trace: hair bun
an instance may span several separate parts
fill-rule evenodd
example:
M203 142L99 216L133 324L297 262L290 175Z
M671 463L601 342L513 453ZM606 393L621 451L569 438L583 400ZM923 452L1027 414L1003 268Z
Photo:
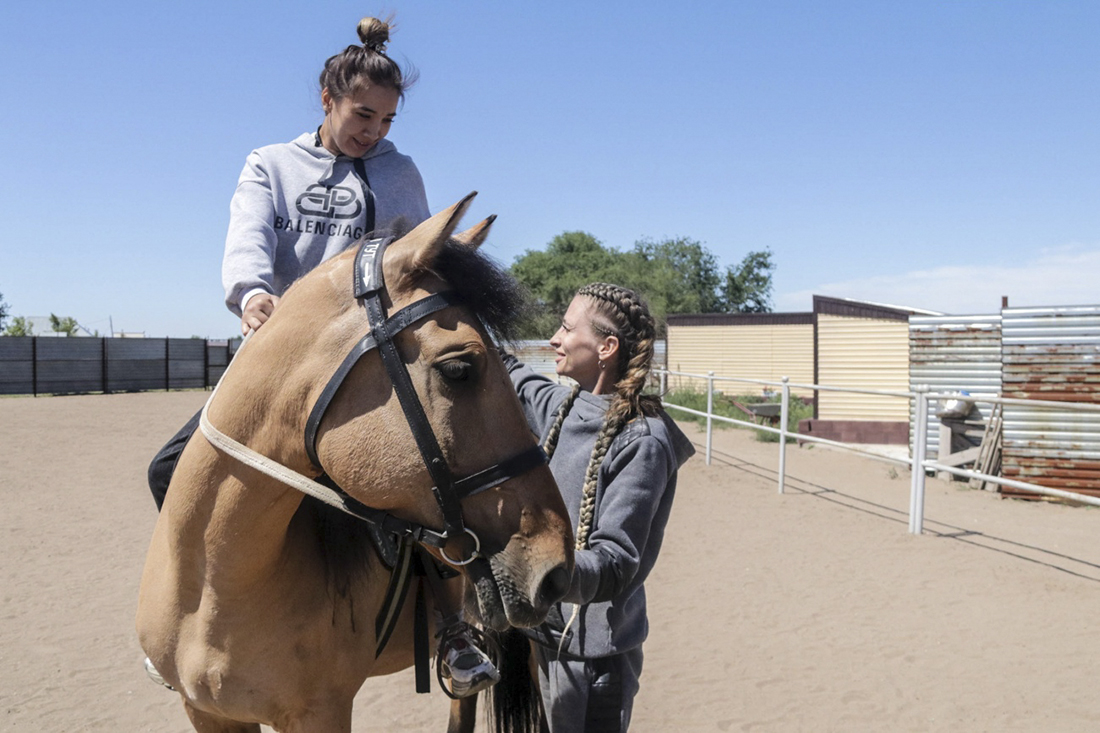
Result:
M389 41L390 23L371 17L365 17L359 21L357 28L358 36L363 46L377 53L385 53L385 44Z

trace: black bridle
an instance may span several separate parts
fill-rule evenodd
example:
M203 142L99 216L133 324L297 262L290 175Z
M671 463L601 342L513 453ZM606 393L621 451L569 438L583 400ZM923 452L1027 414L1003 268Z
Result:
M433 481L432 491L443 515L444 529L440 531L398 518L387 512L367 507L336 487L345 503L343 510L380 527L383 531L411 537L414 541L442 549L449 539L466 534L473 536L475 546L467 560L455 561L443 554L451 564L466 564L478 556L480 544L476 535L464 525L460 502L464 498L503 483L547 462L546 453L537 445L475 474L456 479L452 474L414 387L408 370L398 352L394 337L400 332L436 312L461 303L454 290L432 294L405 307L389 317L381 298L384 286L382 262L385 249L394 239L389 237L363 240L356 255L354 270L354 295L366 308L370 332L356 343L328 382L310 413L305 430L305 447L311 462L324 469L317 455L317 441L319 426L334 396L355 364L367 353L377 348L400 403L424 463Z

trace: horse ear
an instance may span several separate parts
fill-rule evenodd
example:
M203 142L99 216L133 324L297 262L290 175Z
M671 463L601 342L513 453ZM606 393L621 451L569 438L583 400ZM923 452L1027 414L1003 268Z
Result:
M478 192L474 191L455 204L424 221L407 234L389 246L385 261L387 282L398 288L405 276L414 272L430 268Z
M463 232L454 235L453 239L471 249L477 249L483 244L487 237L492 224L496 218L495 214L489 217L478 224Z

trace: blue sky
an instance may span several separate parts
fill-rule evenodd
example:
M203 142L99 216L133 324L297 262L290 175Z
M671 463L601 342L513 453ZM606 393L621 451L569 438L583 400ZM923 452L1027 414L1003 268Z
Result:
M377 6L355 2L52 2L4 4L0 120L0 182L5 230L0 243L0 290L15 316L69 315L91 329L143 331L148 335L229 337L239 327L222 303L220 268L230 198L247 152L315 128L322 118L316 79L325 58L356 40L354 28L362 14L398 14L390 52L421 71L389 136L422 170L433 212L473 190L481 192L467 221L499 214L487 251L505 264L567 230L586 230L608 245L626 250L639 238L685 236L700 240L727 266L751 250L771 248L775 260L774 301L777 311L809 311L813 293L958 313L997 312L1002 294L1018 305L1100 304L1100 2L1074 2L835 2L827 0L730 2L403 2Z

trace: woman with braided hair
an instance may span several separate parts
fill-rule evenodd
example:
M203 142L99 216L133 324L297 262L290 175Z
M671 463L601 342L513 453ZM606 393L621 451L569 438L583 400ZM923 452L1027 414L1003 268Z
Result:
M643 393L653 357L656 328L648 309L633 290L605 283L593 283L578 290L550 343L557 353L556 373L578 383L572 389L549 380L507 355L505 361L530 425L551 457L550 466L576 528L575 569L565 601L553 609L545 625L527 631L536 649L544 716L542 729L551 733L609 733L627 731L642 665L642 644L648 632L644 583L658 556L675 491L677 470L695 451L687 438L661 408L657 397Z

